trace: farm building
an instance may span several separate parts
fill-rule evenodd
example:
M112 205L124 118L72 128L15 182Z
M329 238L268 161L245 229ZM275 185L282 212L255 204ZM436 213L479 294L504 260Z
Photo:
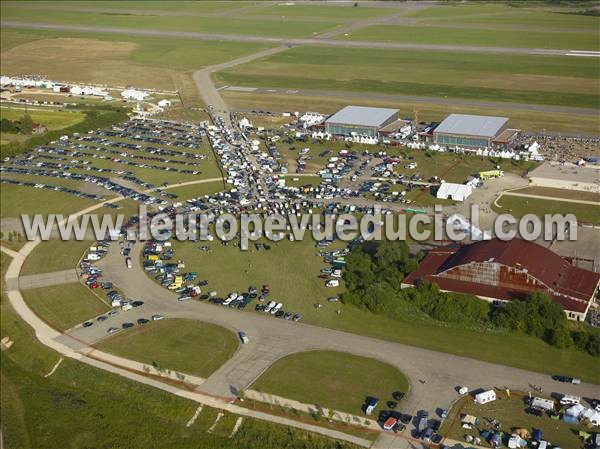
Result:
M502 117L456 114L451 114L436 127L433 132L433 140L435 144L454 147L455 146L469 148L487 148L505 146L516 136L519 130L513 130L508 128L508 118Z
M455 201L463 201L469 197L472 193L472 187L469 185L443 182L438 189L436 193L436 198L441 199L451 199Z
M335 113L325 121L325 131L332 135L345 136L359 136L378 137L379 133L387 130L396 124L399 126L403 123L399 119L399 111L396 109L353 106L348 106Z
M532 185L536 186L567 189L581 191L587 191L600 193L600 169L593 167L580 167L573 165L561 165L544 163L529 173L528 176Z
M491 239L463 246L452 245L431 250L420 264L419 268L404 279L402 287L410 287L422 280L437 284L441 290L470 294L498 304L517 299L523 299L535 292L543 292L563 307L568 318L573 320L584 321L600 282L600 274L575 267L568 261L550 250L535 243L517 239L506 241Z

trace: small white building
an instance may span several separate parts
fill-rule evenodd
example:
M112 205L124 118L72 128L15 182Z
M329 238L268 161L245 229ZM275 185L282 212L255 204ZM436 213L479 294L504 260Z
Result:
M484 404L495 401L497 399L496 392L493 390L489 390L479 393L475 396L475 401L479 404Z
M171 106L172 104L171 100L165 99L163 99L158 102L158 106L163 108L166 107Z
M455 201L463 201L469 197L472 193L473 188L469 185L443 182L438 189L436 194L436 198L441 199L451 199Z
M141 101L148 97L149 95L147 92L133 89L126 89L121 92L121 97L125 99L131 99L139 101Z

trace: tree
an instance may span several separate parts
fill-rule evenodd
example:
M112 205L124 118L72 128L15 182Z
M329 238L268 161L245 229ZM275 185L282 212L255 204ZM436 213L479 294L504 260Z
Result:
M0 119L0 131L3 132L13 132L13 133L17 131L17 129L13 122L5 118Z
M29 114L25 113L20 119L20 123L19 127L20 133L28 135L32 133L33 129L33 122Z

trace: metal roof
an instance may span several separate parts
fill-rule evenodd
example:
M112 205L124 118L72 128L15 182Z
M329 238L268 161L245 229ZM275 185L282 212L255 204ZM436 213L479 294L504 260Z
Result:
M502 117L457 114L451 114L444 120L440 124L433 132L462 135L488 137L495 137L508 120L508 118Z
M400 111L396 109L353 106L346 106L327 119L325 123L332 123L358 126L379 127L392 116Z

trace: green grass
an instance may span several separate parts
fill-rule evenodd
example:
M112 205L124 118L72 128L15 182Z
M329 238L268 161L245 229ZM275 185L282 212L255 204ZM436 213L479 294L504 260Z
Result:
M467 53L379 50L370 50L321 47L297 47L284 52L219 72L215 78L222 84L239 86L340 91L360 91L367 97L371 93L471 99L485 101L527 103L599 108L600 100L596 87L598 74L596 61L588 60L594 58L572 58L551 56L513 55L509 58L504 55Z
M299 4L289 5L277 4L253 10L248 13L251 16L268 16L301 19L319 18L334 21L349 19L363 19L380 17L397 13L399 10L395 8L371 8L367 6L353 7L352 4L342 4L336 5L324 5L312 4L314 5Z
M235 437L229 438L233 425L228 428L219 426L218 432L208 433L218 411L205 406L192 427L185 427L186 422L193 416L198 404L194 402L89 366L67 358L50 378L44 377L59 359L59 354L40 344L36 339L31 328L21 321L3 294L0 304L2 337L7 336L16 343L9 349L0 353L2 400L0 404L1 428L5 447L24 449L48 449L62 447L81 449L92 447L122 449L149 447L160 449L211 449L217 447L252 449L268 449L286 447L298 449L355 448L323 437L257 420L246 418ZM227 414L223 424L230 423L231 418ZM77 432L73 432L73 422L77 422ZM6 256L1 254L3 268Z
M225 247L218 242L206 243L211 248L212 252L203 252L198 249L198 244L173 241L176 257L186 262L186 269L199 272L199 277L209 279L209 288L223 296L232 291L246 291L250 285L269 284L272 297L283 303L283 309L303 314L303 320L311 324L355 333L505 365L526 369L534 369L548 373L563 372L600 384L596 358L574 349L558 350L536 338L513 332L482 329L473 329L436 322L425 316L407 316L405 320L395 320L341 303L328 303L326 297L342 294L343 285L338 288L325 288L323 280L318 278L319 269L326 266L318 255L313 243L307 238L300 242L281 241L279 245L271 244L271 251L241 251L231 245ZM313 306L317 303L323 304L320 309ZM252 309L244 313L256 313Z
M227 190L224 186L223 180L219 180L213 182L188 185L170 189L166 189L167 192L179 196L173 200L179 202L194 198L206 195L214 195L215 193Z
M182 31L267 36L290 37L297 37L310 36L333 28L336 23L328 22L278 21L255 19L240 19L224 16L219 18L194 16L156 16L125 14L116 14L92 12L83 12L63 10L44 10L16 8L2 4L2 19L24 22L38 22L73 25L87 25L91 26L176 31Z
M287 356L274 363L250 388L311 404L359 415L367 396L374 396L382 401L393 400L392 395L394 391L408 392L408 380L399 370L392 366L377 360L340 352L326 351L311 351Z
M27 290L22 292L27 304L34 312L37 315L51 326L61 331L64 331L86 320L90 319L107 311L110 308L105 304L87 288L78 283L74 283Z
M509 213L518 218L520 218L527 214L533 214L542 218L546 214L574 214L579 222L596 224L600 224L600 205L596 206L588 204L575 203L566 201L547 200L535 198L529 198L507 195L503 195L492 207L497 213Z
M2 185L0 189L0 203L1 201L0 214L1 217L20 217L21 214L41 214L45 216L51 213L60 214L65 214L72 213L97 203L93 200L83 199L67 193L44 189L37 189L30 187L11 185ZM51 185L51 180L47 182Z
M156 363L160 368L174 370L201 377L207 378L230 358L238 348L238 337L227 329L211 324L182 319L167 319L144 326L140 326L104 340L95 346L99 349L123 357L135 360L147 364Z
M480 436L477 428L466 430L462 428L460 419L462 414L470 414L480 419L480 428L490 430L487 426L486 417L492 417L501 422L503 431L509 433L516 428L526 428L531 434L535 428L542 431L544 439L551 442L555 447L572 448L582 447L581 440L578 434L579 430L587 430L582 426L574 426L565 424L562 420L554 421L546 415L538 417L525 413L527 407L525 403L526 395L517 391L511 391L511 396L507 397L505 391L497 391L498 400L482 405L475 403L470 396L463 397L456 403L450 412L449 417L444 421L440 433L458 441L464 441L464 435Z
M73 125L80 122L85 118L83 113L79 111L60 111L49 109L42 110L42 109L15 107L10 107L2 106L0 109L0 118L11 120L18 120L26 113L30 115L34 123L39 123L47 126L49 130L62 129Z
M486 46L528 48L574 49L585 50L598 50L600 43L597 34L592 32L586 33L539 31L529 31L525 33L511 32L502 29L450 28L427 26L428 27L418 26L378 25L360 29L341 38L348 40L365 40L427 44Z
M558 188L553 188L537 186L531 186L520 189L511 191L510 193L517 193L550 197L555 198L561 198L567 200L572 200L595 201L600 204L600 193L589 191L584 191L570 190Z
M48 241L42 241L30 254L26 260L21 270L21 275L37 274L76 268L79 260L95 242L91 240L76 241L76 240L65 241L55 238Z

